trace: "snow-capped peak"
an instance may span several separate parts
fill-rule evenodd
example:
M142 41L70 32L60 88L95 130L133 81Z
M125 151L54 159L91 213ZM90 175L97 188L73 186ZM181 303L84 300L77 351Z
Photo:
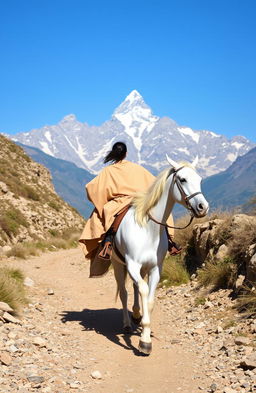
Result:
M153 128L155 124L159 119L158 117L153 115L151 108L145 103L141 95L134 89L125 99L118 108L114 111L113 118L119 120L124 127L124 130L132 139L136 148L140 152L142 144L142 136L145 131L150 132Z
M62 120L61 119L60 123L64 123L77 121L76 116L74 114L70 114L65 116L64 116Z
M143 97L141 95L137 90L133 90L126 98L125 101L130 101L132 103L136 101L141 100L143 101Z

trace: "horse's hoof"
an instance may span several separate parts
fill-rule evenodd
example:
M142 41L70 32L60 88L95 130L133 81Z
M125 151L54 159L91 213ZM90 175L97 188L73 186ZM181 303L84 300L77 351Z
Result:
M139 326L141 322L142 317L140 316L139 318L135 318L132 314L131 318L133 323L137 326Z
M132 333L132 329L131 326L127 326L123 327L123 330L124 334L131 334Z
M151 353L152 349L152 343L147 343L140 340L139 343L139 348L138 346L139 351L146 355L149 355Z

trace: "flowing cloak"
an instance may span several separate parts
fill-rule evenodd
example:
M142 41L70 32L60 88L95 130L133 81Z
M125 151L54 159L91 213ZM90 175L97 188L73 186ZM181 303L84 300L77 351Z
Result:
M156 178L152 174L140 165L124 160L105 167L92 181L86 184L86 190L88 199L94 204L95 208L87 222L79 240L86 258L93 259L99 244L102 240L103 236L111 226L114 220L114 215L130 203L137 192L142 192L146 191ZM172 226L172 216L170 221L168 220Z

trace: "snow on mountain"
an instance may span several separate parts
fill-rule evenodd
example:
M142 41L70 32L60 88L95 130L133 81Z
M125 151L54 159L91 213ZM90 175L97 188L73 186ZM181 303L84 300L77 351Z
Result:
M143 142L143 134L146 132L150 132L155 125L155 124L159 119L158 117L153 115L150 107L146 105L141 95L135 90L128 95L123 103L114 111L113 118L118 119L125 129L124 130L132 139L135 146L138 151L139 160L140 162L140 153Z
M167 164L165 157L166 152L177 161L181 160L192 161L197 154L199 158L198 169L202 176L206 177L227 169L237 157L249 151L255 144L242 136L236 136L230 140L211 131L203 130L199 131L179 125L173 120L167 117L160 118L154 115L150 107L144 102L143 97L134 89L114 112L111 119L99 126L90 126L86 123L79 122L73 114L64 117L57 125L47 126L27 132L18 133L13 139L25 144L39 148L44 152L55 157L70 161L94 174L102 168L104 157L116 141L125 141L128 148L128 159L140 163L155 173L164 168Z

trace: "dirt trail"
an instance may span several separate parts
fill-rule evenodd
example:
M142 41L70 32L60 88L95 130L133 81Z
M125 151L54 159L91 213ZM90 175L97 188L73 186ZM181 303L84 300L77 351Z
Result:
M34 286L29 288L30 306L24 312L22 325L17 332L19 337L27 331L28 335L21 346L24 350L15 354L14 365L19 365L19 371L10 391L14 392L20 378L23 382L24 392L37 391L62 393L66 391L104 393L112 392L143 393L173 392L194 393L204 386L206 391L211 383L204 374L202 358L188 340L183 339L181 332L183 325L182 311L180 306L163 297L163 292L158 291L152 320L153 340L153 351L149 357L141 356L137 349L139 340L138 331L129 337L122 334L122 317L120 301L115 302L116 284L111 270L104 278L88 279L88 267L79 249L44 254L25 261L11 260L8 265L20 267L34 282ZM44 382L37 388L25 382L28 372L43 376ZM42 336L46 341L46 347L36 347L30 344L34 336ZM91 373L96 370L100 371L103 379L93 379ZM48 295L48 288L54 289L54 295ZM127 288L132 294L132 286L130 281ZM130 296L130 307L132 301Z

